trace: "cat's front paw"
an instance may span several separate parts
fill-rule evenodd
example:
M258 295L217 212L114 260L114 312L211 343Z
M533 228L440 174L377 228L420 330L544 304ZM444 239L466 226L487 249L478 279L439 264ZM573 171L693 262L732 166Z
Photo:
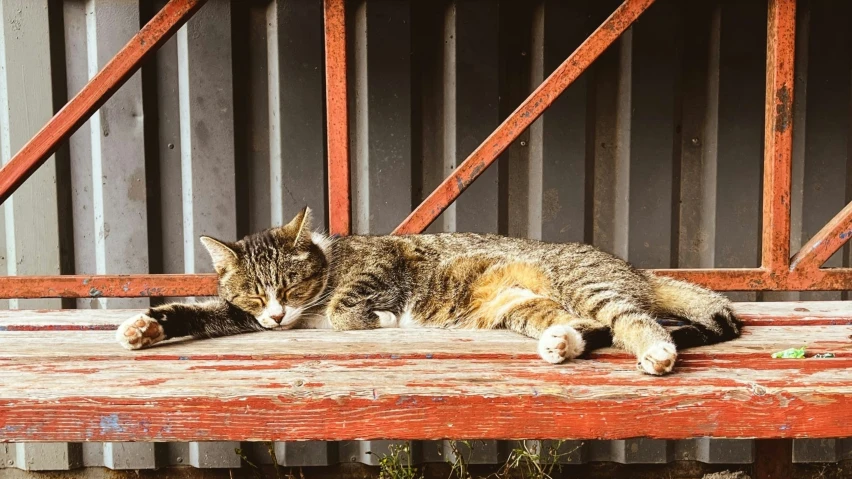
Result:
M642 354L636 367L642 372L653 375L663 375L671 372L676 362L677 354L675 346L668 342L660 341L655 343Z
M539 340L538 347L538 351L541 357L546 361L553 364L557 364L567 360L575 358L583 353L585 346L585 342L579 332L570 326L562 325L555 325L546 329Z
M145 348L157 343L165 339L165 333L164 329L157 320L152 318L145 313L140 313L121 324L116 332L116 338L120 345L129 350L135 350Z

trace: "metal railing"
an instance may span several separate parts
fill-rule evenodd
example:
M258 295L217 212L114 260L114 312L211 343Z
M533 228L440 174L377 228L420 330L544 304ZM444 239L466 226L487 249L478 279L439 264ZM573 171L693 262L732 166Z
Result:
M796 0L768 0L764 159L762 249L760 268L725 269L661 269L654 272L691 281L722 291L817 290L852 290L852 268L820 268L852 235L852 202L845 207L792 257L790 249L790 232ZM558 68L395 229L394 234L421 233L537 119L655 0L625 0ZM0 170L0 203L6 200L27 178L140 68L142 62L174 34L204 4L206 0L171 0L128 44ZM346 52L345 0L324 0L329 202L329 227L333 234L350 234L351 211ZM57 298L200 296L217 294L214 274L144 274L136 275L82 275L1 277L0 298Z

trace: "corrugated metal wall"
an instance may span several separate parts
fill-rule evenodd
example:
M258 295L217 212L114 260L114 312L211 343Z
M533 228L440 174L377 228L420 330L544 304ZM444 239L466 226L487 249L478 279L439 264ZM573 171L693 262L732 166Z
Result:
M230 239L285 221L307 203L324 223L326 216L322 0L212 0L15 194L1 211L0 270L10 274L91 274L212 272L197 236L204 234ZM754 267L759 263L765 66L766 1L751 0L697 2L659 0L614 47L605 53L429 230L495 232L560 241L588 241L644 267ZM353 214L355 232L387 233L497 126L619 3L612 0L361 0L348 3ZM5 162L166 2L162 0L0 0L0 158ZM842 0L799 0L792 215L794 249L820 229L852 196L852 63L852 4ZM842 293L733 293L735 299L839 299ZM90 299L76 301L76 308L143 307L148 299ZM662 441L647 443L661 451L650 462L671 460L674 445ZM9 301L11 307L60 307L60 300ZM752 459L750 441L734 447L730 462ZM850 266L848 247L827 264ZM824 453L840 458L839 445Z
M201 233L230 239L282 222L307 203L326 219L322 12L320 0L239 1L213 0L102 108L6 207L6 268L10 274L209 272L209 260L196 239ZM558 241L587 241L627 258L640 267L749 267L758 265L765 67L766 1L683 2L660 0L555 103L429 230L501 232ZM616 7L617 1L370 0L350 2L349 15L353 220L356 233L387 233ZM5 53L3 155L5 159L96 72L165 1L97 0L33 1L3 0ZM792 241L794 248L817 231L850 198L850 46L848 1L802 2L799 9ZM139 306L148 300L80 300L78 307ZM837 298L840 293L807 293L810 298ZM840 252L828 264L850 263Z

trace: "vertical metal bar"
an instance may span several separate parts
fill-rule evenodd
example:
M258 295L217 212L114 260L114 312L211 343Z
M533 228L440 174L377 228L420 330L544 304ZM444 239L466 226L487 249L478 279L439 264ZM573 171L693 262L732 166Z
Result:
M625 0L613 14L570 56L448 177L444 180L432 194L420 205L394 230L394 234L406 234L422 232L527 128L538 118L583 71L635 21L655 0Z
M0 171L0 203L2 203L51 156L61 142L69 137L139 69L144 59L154 52L178 30L207 0L172 0L145 25L116 55L110 62L93 77L83 89L60 110Z
M325 0L324 5L326 76L328 164L329 206L329 223L330 233L345 235L350 233L350 178L349 155L347 87L346 76L346 60L345 0Z
M763 204L762 267L773 272L786 272L790 263L790 211L792 159L794 66L795 50L795 28L796 0L769 0L767 39L767 64L766 83Z

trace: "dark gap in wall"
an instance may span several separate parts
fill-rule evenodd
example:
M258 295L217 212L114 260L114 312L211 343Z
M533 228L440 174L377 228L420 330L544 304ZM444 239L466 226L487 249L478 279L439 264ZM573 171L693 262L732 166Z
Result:
M251 166L244 153L250 148L249 139L250 134L245 126L249 124L249 110L248 89L251 84L250 75L254 74L249 65L249 10L255 2L231 2L232 34L232 63L234 123L233 129L235 158L235 189L236 227L237 239L250 234L251 202L249 198Z
M597 124L596 120L597 114L597 89L599 72L595 62L585 72L587 80L586 98L585 152L585 183L584 206L584 234L583 243L592 244L594 240L594 228L595 214L594 201L596 168L595 168Z
M498 109L500 122L504 121L528 96L532 91L530 82L531 74L530 53L532 45L532 28L533 14L535 6L533 2L514 0L508 0L500 3L499 22L499 96ZM510 165L519 162L528 163L529 153L527 146L529 142L529 131L525 130L500 156L492 166L498 168L498 234L509 234L510 226L510 201L529 201L528 191L524 198L510 198Z
M416 0L411 3L411 47L412 51L411 68L411 133L412 165L411 176L412 186L411 197L412 209L420 204L437 186L446 174L443 170L443 97L444 93L443 72L444 19L450 2L444 0L436 1ZM426 232L436 232L442 229L440 217L428 228Z
M411 105L411 177L411 202L412 208L416 206L421 202L424 195L424 180L423 176L424 166L424 138L423 134L424 122L424 76L426 58L429 53L428 43L426 40L428 36L427 18L430 2L415 1L411 2L411 73L410 77Z
M686 47L687 37L685 30L685 24L690 16L690 9L686 6L682 6L680 18L676 25L674 36L675 40L675 50L674 105L673 113L674 123L674 129L672 137L672 179L671 202L670 255L670 267L675 268L679 266L680 238L681 191L682 153L684 104L684 77L688 75L687 64L684 59ZM699 53L690 50L690 56Z
M326 80L325 72L326 70L326 61L324 43L323 44L323 53L321 61L321 66L323 73L322 104L322 116L323 120L321 124L323 143L323 158L324 160L322 165L324 182L323 183L323 210L325 214L326 221L324 225L316 225L315 229L323 228L329 233L330 217L330 199L328 159L328 132L327 109ZM346 95L347 99L352 93L348 80L346 83L347 90ZM349 163L350 172L352 167L352 156L350 150L347 160ZM350 229L352 224L351 205L350 203L349 219ZM351 111L347 110L347 122L351 117ZM353 27L347 23L345 27L347 31ZM347 55L347 63L353 61ZM324 29L324 17L323 19L323 27ZM323 30L323 36L325 31Z
M160 117L158 101L159 93L157 75L157 54L153 54L142 64L141 73L143 112L143 138L145 153L147 217L149 272L153 274L160 274L164 272L163 241L161 189L160 181L161 169L161 159L159 151L159 121ZM163 1L155 5L153 0L142 0L139 4L140 27L148 22L162 6ZM151 298L151 305L155 306L163 303L163 298Z
M350 198L350 228L352 233L356 233L355 226L355 175L356 161L355 150L357 146L356 131L356 102L355 98L356 94L355 83L356 75L355 64L356 14L357 10L364 0L345 0L346 54L347 58L346 69L348 124L348 135L350 178L349 184Z
M54 155L56 172L60 266L60 275L75 274L74 228L73 213L73 196L71 176L71 160L69 144L67 140L62 142ZM51 83L53 112L57 112L64 107L68 100L65 46L63 0L48 0L48 18L50 53ZM61 308L66 309L76 309L76 299L61 299Z

